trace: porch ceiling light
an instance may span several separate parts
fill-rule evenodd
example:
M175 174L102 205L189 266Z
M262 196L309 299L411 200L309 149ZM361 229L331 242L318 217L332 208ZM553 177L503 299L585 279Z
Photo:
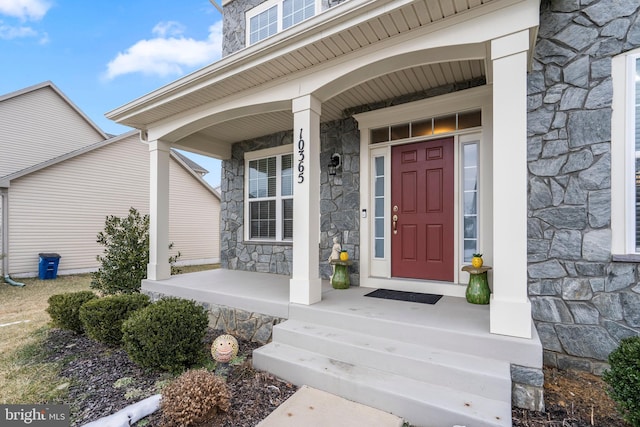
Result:
M341 158L340 154L336 153L333 153L331 157L330 162L328 165L328 174L334 176L336 175L336 171L341 165Z

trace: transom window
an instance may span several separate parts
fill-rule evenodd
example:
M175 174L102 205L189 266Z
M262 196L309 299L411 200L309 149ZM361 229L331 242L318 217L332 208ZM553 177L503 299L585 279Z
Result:
M419 137L437 135L481 126L481 110L470 111L435 117L371 129L370 142L372 144L399 140L414 137Z
M247 12L246 16L247 34L248 46L262 40L316 15L320 9L320 5L318 0L270 0L254 8Z
M262 150L245 154L246 163L247 213L247 239L252 240L262 240L283 241L292 240L293 234L293 172L292 165L293 161L292 147Z

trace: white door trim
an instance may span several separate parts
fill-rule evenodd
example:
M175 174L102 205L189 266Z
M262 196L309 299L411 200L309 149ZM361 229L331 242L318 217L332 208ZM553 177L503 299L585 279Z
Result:
M471 109L482 109L482 130L461 131L433 136L438 139L454 135L455 151L455 189L460 188L461 169L459 162L459 147L461 142L469 141L471 135L480 141L480 155L481 175L479 181L481 193L480 207L480 246L485 254L485 263L490 264L492 248L491 193L491 126L492 120L491 107L491 87L484 86L450 94L355 115L360 131L360 170L361 174L360 203L361 220L360 225L360 285L364 287L380 288L433 293L460 297L464 296L468 279L467 274L459 271L461 257L458 243L456 243L455 259L456 271L454 283L391 278L390 239L385 239L385 258L379 260L373 259L373 222L374 218L373 191L373 158L380 156L385 156L385 216L390 210L390 189L391 145L414 142L425 138L416 138L390 143L370 144L370 129L430 117L444 115ZM456 190L455 205L455 217L460 218L460 198ZM454 236L456 242L460 241L460 221L456 221Z

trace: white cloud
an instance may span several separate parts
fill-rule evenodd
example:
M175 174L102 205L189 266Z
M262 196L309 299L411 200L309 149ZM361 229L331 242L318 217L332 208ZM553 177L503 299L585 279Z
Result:
M160 38L164 38L168 36L179 36L183 34L185 29L183 25L178 22L172 21L166 22L160 22L153 28L152 33Z
M31 20L36 21L42 19L49 9L50 9L51 5L50 1L46 0L0 0L0 14L13 17L19 18L23 20Z
M0 39L11 40L11 39L31 37L35 37L39 34L35 30L30 27L26 27L22 26L18 27L5 25L0 21Z
M184 68L190 69L207 64L219 58L221 54L222 40L222 22L218 21L209 28L209 34L207 40L196 40L192 38L187 38L182 36L184 29L179 23L173 22L160 23L154 27L153 32L157 37L151 39L139 41L125 51L118 53L116 57L107 64L107 70L104 76L109 80L125 74L138 73L163 77L184 74Z

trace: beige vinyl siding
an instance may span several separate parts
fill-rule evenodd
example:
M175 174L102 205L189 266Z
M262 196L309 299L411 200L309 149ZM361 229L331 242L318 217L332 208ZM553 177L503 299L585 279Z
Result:
M170 241L174 243L172 254L179 250L181 254L180 261L189 264L189 260L196 260L211 259L219 263L220 253L219 243L220 213L220 201L210 190L196 180L191 174L175 161L171 161L170 170Z
M106 215L126 216L131 205L144 214L149 210L148 188L149 184L148 148L134 135L12 181L9 191L10 215L9 235L10 257L10 274L38 272L38 252L55 252L61 255L59 270L72 270L98 268L96 256L102 252L102 247L96 243L96 236L104 227Z
M96 270L99 266L96 257L104 248L96 243L96 236L104 227L106 215L126 216L130 207L134 207L144 214L149 213L149 157L148 146L140 142L138 134L128 137L11 181L9 192L10 210L9 243L10 248L9 271L13 276L38 273L38 253L51 252L61 254L59 271ZM219 200L196 179L171 159L171 204L176 207L170 210L171 222L170 239L182 254L181 261L219 258Z
M13 173L103 140L103 136L80 115L77 111L49 86L38 89L4 100L0 104L0 177Z

